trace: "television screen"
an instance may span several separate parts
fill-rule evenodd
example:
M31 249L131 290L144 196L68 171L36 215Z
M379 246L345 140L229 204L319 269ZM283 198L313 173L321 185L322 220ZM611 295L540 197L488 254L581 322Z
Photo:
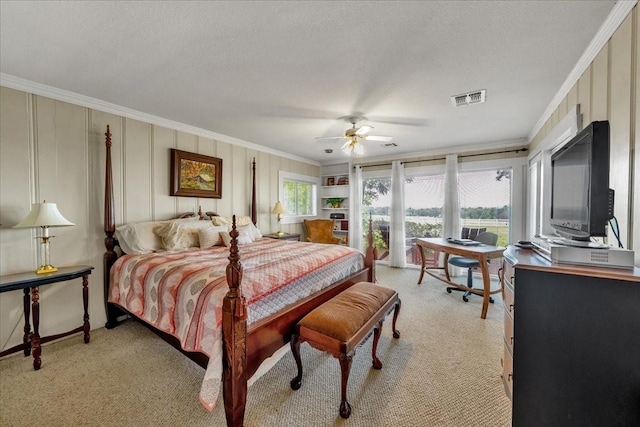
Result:
M553 161L553 181L552 185L553 203L553 218L566 220L566 224L557 224L587 232L586 227L588 218L589 186L589 143L585 137L570 149L565 151Z
M599 121L591 123L552 156L551 217L551 225L560 236L576 240L587 240L591 237L606 236L606 225L611 215L612 209L609 196L609 121Z

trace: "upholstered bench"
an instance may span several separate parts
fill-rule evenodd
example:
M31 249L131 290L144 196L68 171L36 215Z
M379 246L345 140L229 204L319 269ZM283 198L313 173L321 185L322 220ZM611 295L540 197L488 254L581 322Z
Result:
M299 321L291 340L291 346L298 370L297 376L291 380L291 389L296 390L300 389L302 376L302 366L300 354L300 343L307 342L316 349L328 352L339 359L341 370L341 394L340 415L344 418L349 418L351 411L351 407L347 400L347 386L353 356L357 347L365 342L373 332L374 337L372 350L373 368L381 370L382 364L376 354L377 347L384 319L394 309L392 329L394 338L399 338L401 333L395 328L401 302L396 291L368 282L359 282L342 292L312 311Z

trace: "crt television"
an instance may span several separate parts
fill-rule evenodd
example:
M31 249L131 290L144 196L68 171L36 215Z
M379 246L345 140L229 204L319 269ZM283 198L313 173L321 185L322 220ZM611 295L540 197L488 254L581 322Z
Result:
M581 131L551 157L552 171L551 215L550 224L559 236L577 241L589 241L591 237L606 236L606 225L613 212L613 192L609 190L609 121L594 121Z

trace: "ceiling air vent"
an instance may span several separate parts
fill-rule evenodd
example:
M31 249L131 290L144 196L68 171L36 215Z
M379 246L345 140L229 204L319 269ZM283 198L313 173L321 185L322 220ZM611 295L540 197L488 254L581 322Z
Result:
M456 107L473 104L485 102L485 96L486 90L479 90L477 91L471 92L454 96L451 97L452 103L454 107Z

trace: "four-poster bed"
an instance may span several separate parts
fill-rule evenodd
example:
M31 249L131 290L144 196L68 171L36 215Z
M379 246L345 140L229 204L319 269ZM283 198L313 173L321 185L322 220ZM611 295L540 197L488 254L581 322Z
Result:
M217 310L202 316L210 319L219 314L221 326L222 390L228 426L242 426L244 417L247 393L247 381L258 369L263 362L288 343L298 321L313 309L357 282L375 282L373 238L370 225L367 250L364 256L358 252L338 245L319 245L310 243L284 242L271 239L260 239L253 245L239 246L239 228L234 214L229 233L230 241L228 250L221 248L207 252L194 249L185 253L173 253L163 256L177 264L186 265L195 270L196 263L190 264L184 260L202 253L206 262L197 261L199 266L209 263L220 271L220 252L224 251L225 265L222 278L228 287ZM104 286L107 315L107 329L117 326L117 317L127 314L140 319L155 332L209 371L209 360L212 355L200 350L197 345L186 348L176 332L169 330L160 330L147 313L141 314L140 303L127 306L127 299L134 299L123 290L140 286L135 280L143 268L133 264L125 267L125 263L132 263L137 259L148 264L155 263L149 257L156 254L130 255L120 259L115 247L120 245L116 237L114 197L112 188L111 135L107 125L106 140L106 167L104 216L105 222ZM358 255L360 262L338 272L337 263L328 264L323 259L314 273L304 278L307 282L328 281L324 288L306 291L296 300L256 320L250 318L258 292L263 284L256 272L262 267L262 260L255 261L251 254L261 252L261 247L266 245L287 246L279 251L270 247L262 250L283 263L287 252L294 253L289 258L299 258L297 251L312 253L317 258L322 249L336 254L341 260ZM256 184L254 159L252 166L251 223L256 224ZM265 290L262 294L287 295L290 289L284 285L276 284L275 290ZM114 276L126 276L130 271L131 286L111 282ZM302 283L302 279L297 276L288 281L295 284ZM291 259L292 270L299 270L301 266ZM241 253L247 266L243 269L240 259ZM278 271L288 270L279 264ZM335 275L327 276L330 267ZM178 299L176 291L170 298ZM210 218L215 213L207 212ZM157 296L158 301L166 297ZM309 265L309 261L299 261Z

